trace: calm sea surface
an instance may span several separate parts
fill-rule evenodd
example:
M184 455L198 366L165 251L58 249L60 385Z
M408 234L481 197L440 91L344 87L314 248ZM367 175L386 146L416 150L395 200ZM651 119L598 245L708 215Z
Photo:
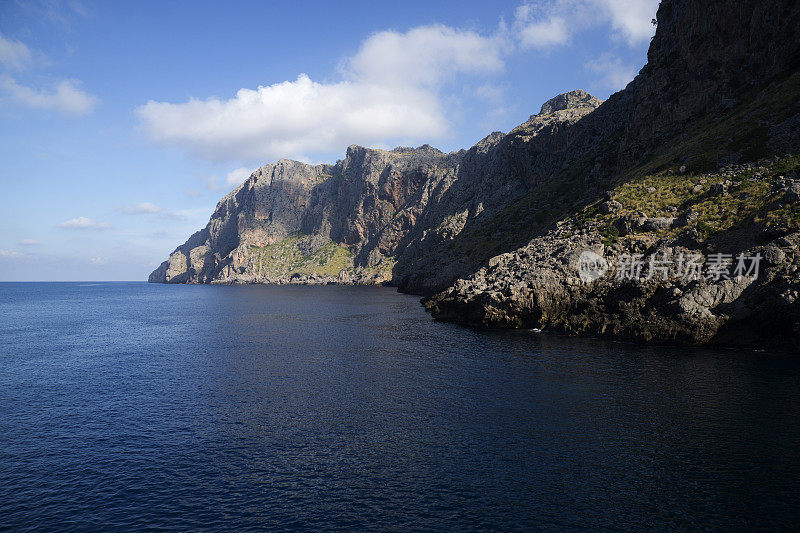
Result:
M141 283L0 283L0 530L137 530L149 528L223 530L539 530L790 529L800 522L800 360L769 353L651 348L522 332L479 332L430 320L416 299L387 288L305 287L166 286Z

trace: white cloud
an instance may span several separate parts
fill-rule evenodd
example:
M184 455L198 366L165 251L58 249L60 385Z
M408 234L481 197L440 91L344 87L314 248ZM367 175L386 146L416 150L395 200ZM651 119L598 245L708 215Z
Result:
M380 86L417 88L422 87L434 88L443 81L458 73L478 73L501 72L505 66L502 57L503 42L498 36L486 37L471 31L462 31L442 25L433 25L415 28L403 33L384 31L373 34L362 45L356 55L345 62L343 70L353 79Z
M124 206L117 208L117 211L126 214L155 214L164 211L164 208L155 204L148 202L141 202L133 205L128 206Z
M655 30L651 22L657 11L659 0L552 0L548 2L527 3L517 8L513 27L521 47L543 49L568 43L573 35L588 28L604 24L610 25L613 37L624 40L630 46L638 45L651 37Z
M102 222L98 222L86 217L77 217L58 224L59 227L67 229L85 230L88 229L105 229L110 227L109 224Z
M636 76L636 68L632 65L626 64L618 57L616 57L609 53L605 53L591 62L585 64L587 69L601 76L596 82L605 88L616 90L624 88Z
M508 117L514 106L507 105L505 97L505 91L503 87L489 83L485 83L475 88L472 92L474 97L482 100L492 106L484 112L484 116L480 121L481 128L485 130L495 130L501 127L502 122Z
M100 256L90 258L90 263L91 263L98 266L102 266L107 264L108 263L108 259L104 257Z
M157 142L185 147L198 156L219 159L273 159L281 157L301 158L308 152L340 149L352 143L371 144L389 137L430 135L439 136L445 132L444 117L435 98L426 93L404 95L403 91L392 88L346 82L323 84L313 82L307 75L302 75L295 81L281 83L252 90L242 88L233 99L222 101L216 99L194 100L181 104L151 102L137 109L148 134Z
M5 76L0 79L0 85L14 101L28 107L54 110L65 114L80 115L90 113L99 101L96 97L81 90L77 81L73 80L63 80L56 86L55 91L50 91L32 88L20 84L10 76Z
M524 48L545 48L557 45L566 44L570 39L570 35L567 29L565 20L560 17L551 17L545 20L531 22L520 28L519 33L520 45Z
M474 93L475 96L491 103L503 102L504 90L502 87L489 83L485 83L475 88Z
M29 65L32 59L32 54L29 48L22 42L6 38L0 33L0 64L10 69L22 69Z
M53 110L67 115L82 115L90 113L99 102L99 98L82 90L79 81L68 79L59 81L55 87L51 90L29 86L8 74L2 74L0 78L0 90L7 99L21 105L32 108ZM41 53L37 53L34 59L34 53L22 42L7 38L0 34L0 63L8 70L22 70L34 64L41 66L47 64L47 60Z
M9 250L4 249L0 249L0 258L18 258L24 256L20 252Z
M42 244L41 242L29 239L21 239L18 243L19 245L24 246L38 246Z
M215 192L223 188L219 183L219 175L213 174L203 179L205 185L208 190Z
M151 101L136 109L146 132L155 142L183 147L198 156L213 159L261 160L288 157L307 160L310 153L336 151L354 143L369 145L389 144L394 140L442 138L448 131L449 126L439 94L440 85L460 73L490 74L504 69L502 39L437 25L416 28L404 33L389 31L376 33L367 39L356 54L342 63L343 80L330 83L319 83L302 73L297 79L251 89L240 89L232 99L211 98L175 104Z
M237 187L243 183L254 171L245 167L241 167L227 173L225 182L227 186Z

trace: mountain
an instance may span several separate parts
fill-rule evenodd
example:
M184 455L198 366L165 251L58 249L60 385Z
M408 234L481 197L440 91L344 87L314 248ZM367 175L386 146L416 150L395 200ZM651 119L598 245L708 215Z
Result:
M462 254L448 246L466 228L478 226L548 178L571 142L570 127L602 103L584 91L572 91L546 102L539 113L507 135L496 131L468 150L445 154L427 145L416 148L400 147L390 151L349 146L345 158L332 165L312 165L286 160L259 168L244 183L220 201L206 228L196 233L149 276L151 282L186 283L285 283L295 281L310 283L346 282L366 284L404 281L407 286L422 291L441 289L503 248L497 243L474 254ZM525 242L517 237L514 244Z
M714 343L799 349L800 343L800 179L800 42L794 34L800 23L800 4L794 1L721 0L711 3L682 0L662 0L646 66L626 88L602 102L583 91L570 91L545 103L539 113L506 135L496 131L468 150L445 154L428 146L383 151L352 146L337 164L312 166L285 160L263 167L220 202L207 227L194 235L149 277L154 282L392 283L407 292L426 295L425 305L435 317L476 326L545 328L571 334L590 334L641 341L695 344ZM676 261L700 257L701 277L684 280ZM736 275L734 262L759 256L759 275ZM626 266L647 271L658 264L658 275L622 276ZM601 268L588 280L580 275L588 256ZM711 260L722 258L731 263L727 274Z

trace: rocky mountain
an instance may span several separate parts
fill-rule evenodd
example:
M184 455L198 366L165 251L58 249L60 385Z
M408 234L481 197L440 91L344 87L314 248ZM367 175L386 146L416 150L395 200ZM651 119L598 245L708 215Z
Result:
M478 225L548 178L571 142L570 127L602 103L584 91L572 91L546 102L539 113L509 134L493 133L468 150L445 154L427 145L416 148L400 147L390 151L349 146L345 158L332 165L312 165L286 160L257 169L244 183L220 201L206 228L196 233L149 276L151 282L186 283L316 283L345 282L365 284L405 281L416 290L440 289L490 256L493 249L465 256L447 247L466 227Z
M779 348L796 351L800 344L800 180L797 176L800 157L794 155L726 167L712 172L682 176L680 185L667 188L671 174L657 174L623 184L609 192L606 199L577 216L560 221L551 230L518 249L492 258L477 273L459 280L449 289L424 300L427 309L437 318L480 327L543 328L569 334L589 334L624 340L677 344L716 344Z
M800 344L800 92L800 4L794 1L721 0L714 3L662 0L646 66L627 87L603 103L582 91L570 91L545 103L538 114L507 134L495 132L468 150L444 154L428 146L382 151L353 146L337 164L312 166L285 160L263 167L220 202L207 227L194 235L150 276L150 281L177 283L238 282L391 283L408 292L426 295L425 306L438 318L477 326L546 328L572 334L591 334L650 342L742 344L796 349ZM760 257L759 272L736 270L737 261ZM686 257L699 264L698 277L685 276Z

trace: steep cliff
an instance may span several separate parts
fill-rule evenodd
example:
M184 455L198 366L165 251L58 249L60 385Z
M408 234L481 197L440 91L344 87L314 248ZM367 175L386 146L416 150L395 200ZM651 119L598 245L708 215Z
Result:
M488 258L495 249L485 249L464 255L448 246L462 231L497 213L550 175L571 143L570 127L602 103L584 91L574 91L548 101L540 112L509 134L493 133L470 149L446 154L427 145L416 148L397 148L390 151L349 146L345 158L332 165L311 165L285 160L258 169L243 184L220 201L207 226L174 251L148 279L152 282L185 283L317 283L340 282L371 284L413 279L417 290L441 289Z
M585 195L566 216L516 250L492 258L476 272L424 301L436 318L483 327L544 328L570 334L588 334L647 342L738 345L800 349L800 45L792 35L800 20L800 5L795 2L730 2L700 3L664 0L658 12L658 30L650 48L648 65L625 90L615 95L579 123L569 165L553 181L571 182ZM695 264L697 275L685 275L689 257ZM580 276L587 263L594 269L590 277ZM758 270L737 269L742 261Z
M713 3L663 0L657 13L658 27L648 52L648 63L627 87L602 103L583 91L570 91L545 103L539 113L507 134L493 133L468 150L445 154L428 146L383 151L352 146L337 164L312 166L286 160L262 168L220 202L207 227L194 235L151 275L150 281L178 283L236 282L391 283L408 292L430 295L425 304L437 318L478 326L544 327L566 332L665 342L800 345L800 263L800 181L797 177L800 147L800 5L795 1L721 0ZM673 254L764 256L762 276L754 278L679 280L676 273L642 280L617 279L613 266L630 254L647 260ZM589 283L577 278L576 258L588 248L613 267Z

